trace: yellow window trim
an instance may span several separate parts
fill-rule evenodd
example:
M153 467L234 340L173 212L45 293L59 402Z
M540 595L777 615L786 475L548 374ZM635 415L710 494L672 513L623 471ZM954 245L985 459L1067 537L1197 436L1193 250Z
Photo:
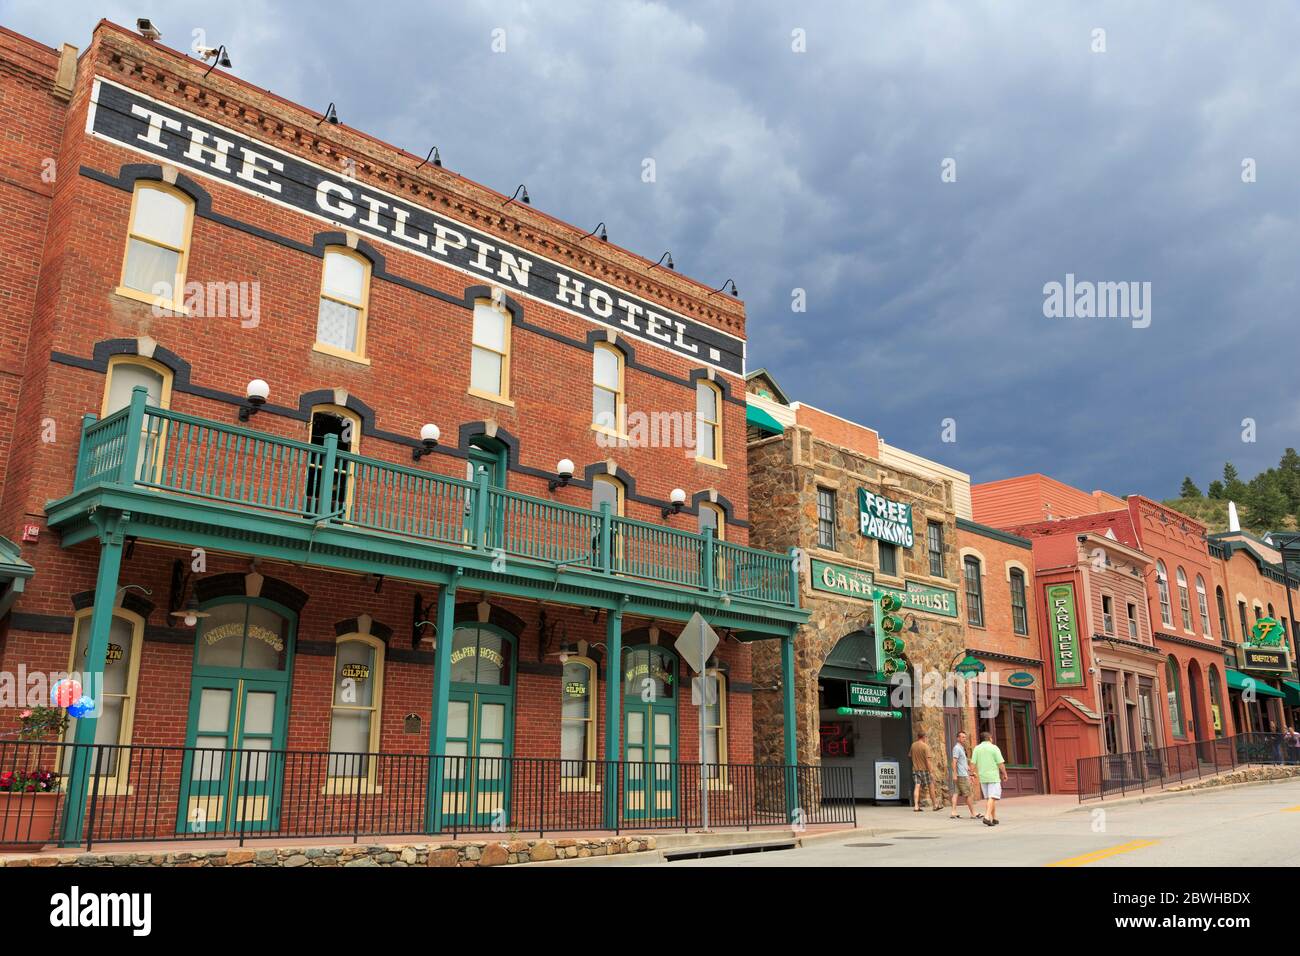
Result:
M721 506L708 502L702 502L699 507L700 511L708 510L714 513L716 523L713 529L715 540L722 541L726 541L726 525L725 514Z
M135 355L120 354L109 357L101 403L101 419L109 414L108 404L113 375L118 367L125 365L141 366L160 375L162 384L159 407L169 410L172 396L173 378L172 370L153 359Z
M598 669L594 660L584 656L570 656L564 667L576 663L586 668L589 676L589 702L588 715L583 721L586 725L585 729L588 772L584 777L560 778L560 792L599 792L600 787L596 780L597 766L599 762L596 756L596 703L599 699L598 688ZM565 718L561 715L561 729L566 722L576 722L575 718ZM563 696L563 673L561 673L561 693ZM561 757L561 761L570 759Z
M165 183L138 180L133 191L118 287L116 293L132 299L163 307L180 314L189 314L184 307L184 290L188 267L188 260L191 244L195 204L193 199L180 190ZM125 286L125 275L130 243L133 238L137 238L142 242L178 253L177 272L171 300ZM170 194L184 203L186 211L182 246L176 247L134 233L139 194L146 190L154 190Z
M472 374L473 350L476 348L500 356L502 360L500 376L501 391L497 393L488 393L470 386L467 390L468 394L487 399L511 407L515 405L510 399L511 359L512 347L513 318L507 309L499 308L489 299L476 299L474 303L475 307L480 303L484 303L490 308L501 313L504 317L504 352L476 342L474 338L473 323L471 318L471 376Z
M697 455L695 460L700 463L726 468L725 464L723 419L724 405L722 389L712 381L702 379L696 382L697 390L702 387L709 389L714 393L716 420L706 419L701 419L714 433L714 453L712 457ZM700 421L696 422L697 437L700 427ZM698 448L699 443L698 436L696 443Z
M709 781L708 788L712 790L731 790L728 780L728 751L727 740L729 727L728 722L727 694L728 682L726 674L716 669L712 675L717 682L718 692L718 723L714 725L706 725L706 732L716 729L718 737L718 776ZM699 759L703 762L702 752Z
M375 754L379 752L382 717L384 662L386 646L383 641L371 635L354 632L339 636L336 640L331 673L330 731L332 736L334 711L339 709L363 711L369 711L372 715L368 753ZM371 677L372 683L372 703L368 708L357 705L339 705L334 702L338 669L338 648L347 642L356 642L368 645L374 649L374 672ZM381 793L383 789L376 785L375 779L378 761L372 757L369 761L365 778L349 776L345 777L328 776L320 793L338 795Z
M356 349L351 351L317 341L312 348L316 351L368 365L370 361L365 357L372 264L366 257L344 246L332 245L325 247L322 262L319 298L357 309ZM355 302L325 292L326 265L329 255L341 255L352 259L362 266L362 285L360 302ZM319 304L318 300L318 329L319 325Z
M120 608L115 608L111 617L125 619L132 627L132 645L122 717L117 744L129 747L132 738L140 660L143 642L144 618L133 612ZM134 791L128 784L130 751L119 751L117 772L111 775L91 775L95 791L102 795L130 794ZM85 608L75 615L68 656L67 672L81 672L75 661L79 632L84 620L87 628L94 608Z
M363 425L360 416L351 409L331 403L314 405L309 411L306 442L311 443L312 421L317 413L329 414L349 421L352 425L353 439L348 454L359 455ZM348 478L346 497L344 504L345 516L349 516L353 502L354 488L354 470L350 462L344 470Z
M695 459L696 463L723 469L727 469L729 467L721 460L697 456Z
M625 355L620 349L608 342L597 342L593 350L593 387L610 394L610 388L595 383L595 357L598 352L603 351L611 353L615 357L617 373L617 387L612 392L615 399L615 427L611 428L592 421L592 429L619 438L627 439L626 431L625 364ZM593 419L596 414L593 406Z

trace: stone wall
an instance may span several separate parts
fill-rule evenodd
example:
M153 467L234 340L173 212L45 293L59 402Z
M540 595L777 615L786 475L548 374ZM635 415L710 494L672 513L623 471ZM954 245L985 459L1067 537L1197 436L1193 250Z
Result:
M0 857L0 867L319 867L485 867L635 853L656 849L654 836L621 836L551 840L455 841L433 844L362 844L324 847L248 848L158 852L115 851L111 852Z

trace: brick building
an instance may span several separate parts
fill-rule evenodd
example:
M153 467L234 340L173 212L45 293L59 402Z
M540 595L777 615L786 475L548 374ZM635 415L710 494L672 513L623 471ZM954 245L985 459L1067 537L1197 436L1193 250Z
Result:
M793 669L795 722L800 763L853 767L853 785L859 800L877 796L877 762L897 762L905 800L911 797L908 748L918 729L925 728L940 768L948 740L962 723L962 684L943 683L967 652L960 589L962 569L957 522L966 512L968 478L960 472L890 448L874 430L788 398L770 376L762 370L749 375L751 542L771 550L797 549L803 558L800 577L801 604L811 615L799 632ZM775 647L754 645L755 749L760 759L778 754L782 738L781 690L786 686ZM879 589L899 597L903 607L908 684L898 689L876 653L872 594Z
M701 761L718 801L743 799L739 776L752 761L750 645L770 642L790 669L800 612L787 556L750 549L746 466L743 305L498 193L105 21L82 54L0 32L0 108L4 110L5 294L0 301L0 530L24 541L0 565L12 569L8 613L0 624L0 667L85 672L98 707L70 728L68 739L87 746L61 761L70 786L63 838L77 840L87 773L117 828L99 838L255 829L306 832L332 816L364 818L375 833L534 823L544 804L574 828L682 819L691 800L685 764ZM671 647L682 624L699 611L723 637L708 666L704 733L681 686L690 672ZM270 752L235 773L232 750ZM677 427L648 437L646 421Z
M963 726L972 731L989 731L1007 759L1008 780L1003 792L1006 797L1045 792L1046 770L1038 719L1044 708L1044 678L1039 633L1039 603L1034 581L1033 542L964 518L956 519L956 532L965 612L966 654L984 666L967 693Z

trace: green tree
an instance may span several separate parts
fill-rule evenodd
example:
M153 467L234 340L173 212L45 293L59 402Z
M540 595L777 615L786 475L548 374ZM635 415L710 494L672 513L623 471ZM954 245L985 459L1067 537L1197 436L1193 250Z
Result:
M1236 469L1231 462L1226 462L1223 469L1224 495L1228 500L1241 502L1245 500L1248 492L1247 486L1241 479Z
M1216 500L1222 500L1225 496L1225 491L1223 482L1217 479L1211 481L1208 487L1208 498Z
M1202 494L1200 490L1192 480L1189 475L1183 479L1179 494L1181 498L1201 498Z
M1279 528L1289 511L1288 501L1280 487L1276 472L1271 470L1257 475L1248 486L1244 501L1249 513L1248 524L1256 531L1263 532Z
M1281 458L1277 469L1280 489L1288 501L1288 511L1293 514L1300 513L1300 457L1295 448L1287 448Z

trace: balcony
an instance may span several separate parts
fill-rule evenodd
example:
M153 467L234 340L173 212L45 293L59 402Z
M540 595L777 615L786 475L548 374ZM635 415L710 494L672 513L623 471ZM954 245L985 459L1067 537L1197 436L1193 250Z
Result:
M72 495L49 506L51 526L67 526L103 505L139 516L166 509L171 521L234 536L260 522L265 530L288 541L305 542L309 551L329 534L349 532L370 556L406 554L450 568L495 561L494 573L539 572L611 591L627 590L639 584L654 586L652 597L707 598L728 609L733 601L760 614L765 607L785 620L803 619L797 608L797 568L790 557L719 540L709 531L699 534L555 502L489 485L486 474L477 483L341 451L333 435L319 446L150 406L139 389L131 405L99 421L88 415L84 423ZM198 535L175 541L202 543ZM65 533L65 545L78 539Z

